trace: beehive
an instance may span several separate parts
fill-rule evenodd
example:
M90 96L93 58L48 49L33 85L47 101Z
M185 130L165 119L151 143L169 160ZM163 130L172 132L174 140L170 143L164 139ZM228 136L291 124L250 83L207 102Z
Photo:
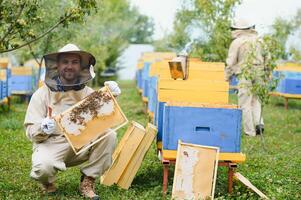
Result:
M277 86L276 91L280 93L291 94L301 94L301 67L289 66L283 66L285 67L280 67L275 71L273 73L273 77L279 79L278 85Z
M114 97L106 86L98 91L93 92L93 93L64 112L55 118L61 130L64 134L76 154L78 154L87 149L110 133L116 130L127 123L127 118L123 113Z
M241 126L242 112L237 106L233 105L203 104L199 104L170 102L164 105L163 118L163 135L162 139L163 145L163 149L168 150L176 150L178 140L182 140L184 142L202 145L219 147L221 152L240 152L241 130Z
M189 63L188 78L186 79L193 80L191 79L206 80L217 80L224 81L224 63L206 62L196 61L192 61ZM170 72L168 66L164 65L161 65L158 73L160 77L160 79L171 79Z
M9 63L9 59L6 57L2 57L4 58L0 58L0 68L1 68L5 69L8 68Z
M14 67L12 68L11 69L11 92L14 94L32 94L34 91L36 87L36 79L33 67Z
M0 69L0 73L1 89L0 93L1 99L3 99L11 95L11 84L10 69L8 68L4 68L6 69Z
M197 80L171 80L165 79L167 80L160 79L158 83L158 99L160 102L175 101L191 102L208 103L218 103L223 104L228 103L228 96L229 84L224 81L219 81Z
M4 99L2 92L2 81L0 79L0 101L2 101L3 97Z
M218 148L214 147L203 146L179 142L174 178L172 193L172 199L178 200L187 199L214 199L214 193L217 169L219 150Z

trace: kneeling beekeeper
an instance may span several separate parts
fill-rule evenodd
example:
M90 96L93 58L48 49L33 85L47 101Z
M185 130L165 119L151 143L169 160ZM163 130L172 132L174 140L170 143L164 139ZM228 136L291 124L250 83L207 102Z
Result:
M33 179L39 181L47 193L52 193L57 190L54 183L56 174L58 170L62 171L66 170L66 168L84 163L80 169L82 175L80 181L80 185L79 190L84 197L95 199L99 199L94 190L96 178L101 175L110 167L112 160L112 154L114 150L116 141L116 133L109 134L106 138L97 143L88 150L78 155L75 154L64 136L56 125L55 119L48 117L48 108L52 108L52 115L58 115L93 92L93 90L85 84L94 78L94 72L93 67L96 62L95 58L92 54L80 50L75 44L67 44L56 53L52 53L44 56L46 68L45 85L38 89L33 95L29 104L26 115L24 124L26 128L26 136L33 142L32 169L30 175ZM116 97L121 93L117 83L113 81L104 82Z

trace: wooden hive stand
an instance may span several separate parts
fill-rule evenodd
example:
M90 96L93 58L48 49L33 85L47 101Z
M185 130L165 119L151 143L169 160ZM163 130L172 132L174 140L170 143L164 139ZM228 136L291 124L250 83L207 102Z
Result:
M301 99L301 94L288 94L276 92L273 92L269 94L272 96L276 96L284 98L284 106L287 111L288 109L288 100L291 99Z

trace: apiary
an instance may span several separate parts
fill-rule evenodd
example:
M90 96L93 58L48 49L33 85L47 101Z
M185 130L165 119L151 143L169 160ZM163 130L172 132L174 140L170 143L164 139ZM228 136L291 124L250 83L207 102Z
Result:
M127 118L123 113L114 97L106 86L103 88L94 92L81 101L76 104L55 118L59 126L69 142L75 153L78 154L91 146L113 131L116 130L127 123Z
M169 102L164 105L162 128L162 141L164 150L177 150L178 140L182 140L184 142L208 146L214 146L219 147L221 152L240 152L241 134L241 127L242 111L235 105L202 104L196 103L187 103Z

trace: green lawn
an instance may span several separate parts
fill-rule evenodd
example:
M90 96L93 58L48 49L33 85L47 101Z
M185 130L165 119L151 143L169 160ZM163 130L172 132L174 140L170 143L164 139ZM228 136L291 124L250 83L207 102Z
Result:
M248 178L251 182L272 199L301 199L301 150L300 146L301 142L301 101L291 100L289 103L289 111L284 110L282 99L273 97L271 103L264 109L265 129L265 149L260 137L253 138L242 136L242 152L247 154L247 161L238 167L238 171ZM48 196L42 193L37 182L30 179L29 175L31 164L31 144L25 136L24 130L22 125L27 105L14 99L12 109L9 113L2 109L0 115L0 199L80 199L81 197L77 190L79 183L80 174L78 168L71 168L63 173L58 173L57 179L58 193L53 196ZM162 199L162 167L156 155L156 147L154 142L151 149L148 153L130 189L128 190L122 190L115 186L111 187L107 187L97 184L97 191L103 199ZM144 113L141 99L133 82L122 82L121 85L123 94L118 98L120 105L129 120L134 120L146 126L148 118ZM235 184L233 195L227 195L227 182L225 169L221 168L218 171L215 195L216 199L258 199L257 195L249 191L239 184ZM170 197L172 185L172 175L170 175L168 191L168 197ZM119 132L119 138L121 137L127 127L123 127ZM236 102L235 96L231 96L231 101Z

